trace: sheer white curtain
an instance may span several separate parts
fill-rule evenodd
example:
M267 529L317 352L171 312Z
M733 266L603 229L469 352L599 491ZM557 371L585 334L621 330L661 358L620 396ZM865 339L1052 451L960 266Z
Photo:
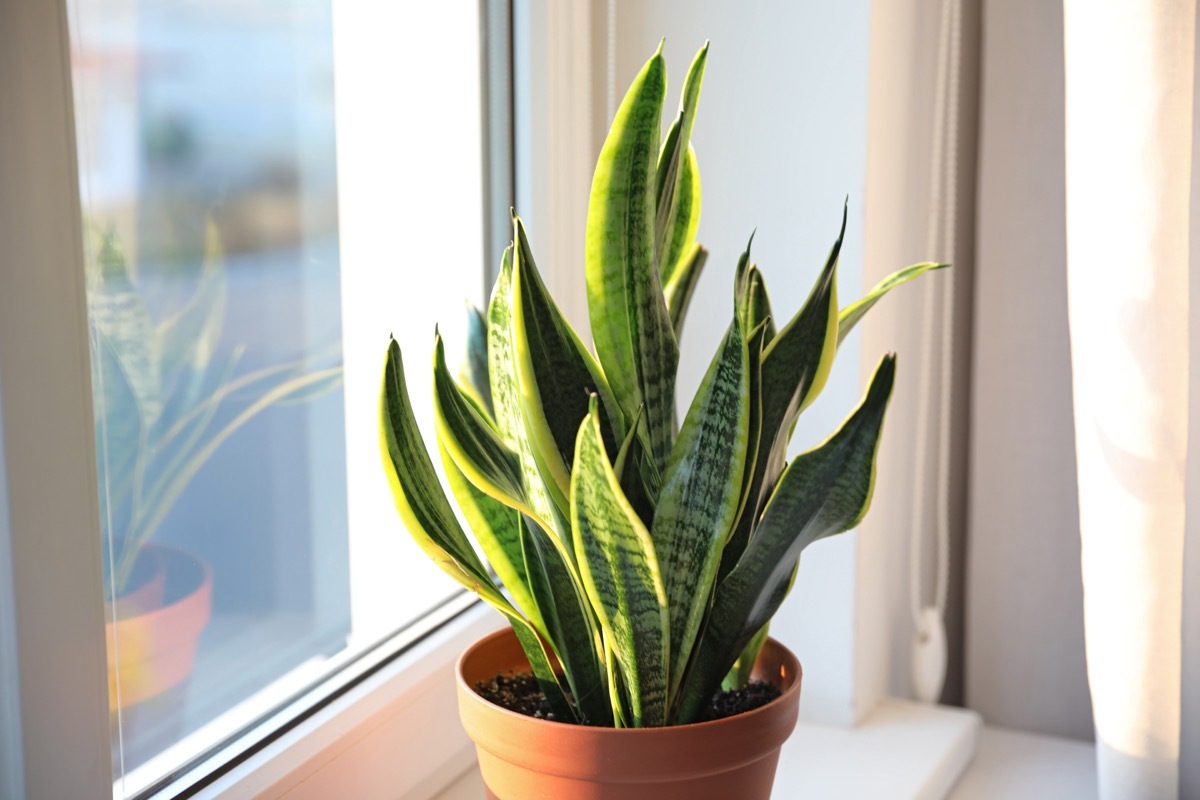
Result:
M970 380L954 389L967 408L968 431L954 437L965 483L951 488L952 501L965 504L963 541L955 540L953 582L964 581L963 665L960 674L966 704L998 727L1098 741L1098 782L1105 798L1200 798L1200 268L1189 286L1189 263L1200 265L1200 213L1197 209L1195 34L1193 2L967 0L964 10L981 12L980 47L963 51L980 59L980 80L964 85L979 101L978 131L960 131L961 174L977 181L960 192L971 245L954 257L959 285L971 283L954 336L965 343L971 363L954 368ZM873 69L890 68L888 92L873 98L871 130L904 147L900 161L890 149L868 169L867 280L873 265L920 248L928 162L927 102L935 88L931 69L901 69L880 59ZM898 292L863 332L901 350L914 371L922 294ZM872 13L891 19L888 36L908 38L916 54L935 48L938 0L908 0L903 15L877 3ZM910 465L917 404L912 387L898 386L881 459ZM904 524L911 493L936 481L930 469L901 490L880 486L872 516L885 529ZM892 652L893 691L906 690L904 638ZM901 607L908 593L906 584L887 587L893 605ZM889 563L905 563L908 551L898 549ZM897 191L870 193L881 182Z
M1096 731L1101 798L1169 798L1178 794L1182 650L1182 601L1188 419L1189 210L1192 148L1195 0L1149 2L1065 0L1064 7L1068 309L1071 341L1087 660Z

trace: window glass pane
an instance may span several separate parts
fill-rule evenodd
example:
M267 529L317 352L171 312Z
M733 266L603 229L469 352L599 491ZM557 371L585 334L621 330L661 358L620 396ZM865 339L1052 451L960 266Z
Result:
M435 320L455 349L464 301L483 302L483 226L478 5L464 0L418 11L315 0L72 0L72 42L107 592L113 756L119 794L132 794L227 739L456 593L401 530L379 463L376 401L387 335L394 333L403 346L423 432L433 432L427 365Z

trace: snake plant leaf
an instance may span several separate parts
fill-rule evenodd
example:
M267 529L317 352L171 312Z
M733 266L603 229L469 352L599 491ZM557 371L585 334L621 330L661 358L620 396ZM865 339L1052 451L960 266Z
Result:
M131 279L126 258L113 231L102 235L88 293L88 313L90 323L110 344L129 386L137 400L137 408L142 417L142 429L147 432L158 421L163 409L161 360L161 341L154 335L155 329L146 301Z
M675 270L670 281L665 284L664 292L670 315L673 329L677 338L681 337L687 311L701 272L708 258L709 251L697 242L682 260L679 268Z
M669 624L666 595L651 535L624 496L603 445L597 401L593 397L589 413L579 428L571 486L571 515L577 559L583 583L606 638L614 652L630 701L629 724L634 727L665 725L669 658Z
M672 209L673 219L667 223L668 227L663 233L669 238L659 246L666 248L657 252L664 288L686 263L694 246L700 220L702 188L698 163L694 148L689 145L680 166L676 192L674 193Z
M682 256L694 241L699 222L701 193L698 167L690 139L695 120L709 45L706 41L694 58L685 79L678 116L669 129L659 156L655 179L656 217L655 253L663 283L668 284Z
M559 676L555 671L544 643L530 623L518 614L497 607L497 609L509 619L511 626L553 713L561 720L578 722L582 721L574 706L569 701L563 689Z
M876 455L884 416L894 383L895 357L887 354L881 361L862 402L836 433L821 445L795 458L781 477L763 513L762 520L738 564L718 586L696 662L688 678L678 721L691 722L758 630L767 624L787 593L793 571L803 549L815 540L853 528L867 511L873 490Z
M648 451L660 472L669 456L673 437L674 390L679 353L655 258L655 159L658 149L661 110L666 86L665 64L660 49L643 67L620 106L600 154L592 184L586 230L586 277L590 321L596 352L618 402L628 418L644 403Z
M789 421L802 410L813 402L823 389L828 379L836 352L836 334L838 323L836 271L846 229L848 206L844 206L841 228L825 264L806 302L784 329L772 340L764 357L764 405L767 397L778 399L788 396L786 417ZM811 371L794 369L799 364L813 367ZM806 372L807 381L798 380Z
M552 707L565 718L574 716L539 636L531 623L515 609L494 584L462 531L437 478L417 426L404 376L402 356L398 343L392 338L388 346L381 397L381 446L385 470L398 512L418 546L448 575L467 589L474 592L508 618Z
M488 336L487 321L482 311L469 302L466 306L466 347L465 356L459 367L458 383L483 411L489 419L494 419L495 415L491 398L490 379L488 371Z
M711 593L726 541L731 534L742 495L742 478L745 469L750 410L750 369L748 348L735 318L704 377L687 414L667 468L650 531L661 566L670 616L671 674L670 698L675 696L711 598Z
M627 686L625 685L621 670L610 640L605 635L604 640L606 672L609 686L610 700L614 721L614 727L619 728L631 727L632 713L632 704Z
M505 504L524 510L526 506L524 499L523 478L518 456L504 442L498 433L467 398L451 376L445 357L444 344L440 334L435 334L434 359L434 399L435 421L438 437L453 461L472 484L491 497Z
M201 445L199 435L194 441L195 447L189 446L180 450L171 465L155 476L156 480L145 494L130 524L129 538L136 543L144 542L165 520L170 511L196 474L228 438L263 411L292 397L308 394L314 386L331 387L341 382L343 368L339 366L293 376L268 388L214 434L202 429L205 436Z
M949 263L923 262L902 269L890 275L881 281L861 299L841 310L838 322L838 346L862 318L887 292L896 287L908 282L929 271L950 267Z
M755 228L750 235L745 249L739 257L735 268L734 287L734 297L735 307L739 312L739 320L743 317L742 310L746 304L749 284L749 270L752 265L751 254L753 240L757 232Z
M836 270L848 217L844 209L841 230L806 302L788 324L771 340L763 354L761 368L761 440L753 470L750 507L751 525L756 520L782 469L787 443L798 414L820 391L829 375L836 352L837 311ZM738 295L749 297L749 267L742 271L739 264L739 274L744 274L744 283L739 284ZM744 258L748 261L749 246Z
M749 388L749 419L745 465L739 495L740 499L733 531L725 544L717 577L718 583L735 566L748 542L755 523L760 483L756 482L752 467L757 461L759 450L763 445L762 438L761 358L767 344L767 336L770 322L769 318L759 322L747 336Z
M607 678L600 630L590 611L583 588L573 575L570 563L555 540L528 518L518 515L520 543L530 588L546 624L547 637L562 665L578 714L587 725L611 726L613 717L607 689Z
M643 410L640 407L613 462L614 472L618 477L621 488L630 504L647 527L651 526L654 510L654 503L651 499L652 494L645 484L642 468L648 464L644 457L640 439L637 435L637 427L641 422Z
M753 330L759 323L767 323L765 339L768 344L775 338L777 332L773 318L769 296L767 292L764 278L757 266L751 265L748 270L745 297L740 309L743 330Z
M184 306L157 326L157 335L162 347L161 363L164 376L175 375L181 384L174 388L181 396L179 403L188 408L204 395L203 380L217 350L223 326L227 301L227 280L224 262L224 251L214 222L210 218L206 223L204 258L196 289Z
M518 457L525 500L534 517L562 540L569 532L569 524L558 525L560 514L552 501L535 458L526 428L520 388L518 382L517 356L513 330L513 283L512 246L504 252L499 274L493 289L488 310L488 370L497 430L504 442Z
M521 513L487 495L470 482L450 456L443 443L439 440L439 450L448 484L455 500L485 557L516 604L543 637L549 638L547 628L529 586L521 540Z
M722 689L735 689L744 686L749 682L754 664L769 634L769 621L751 639L738 658L722 683ZM784 598L790 593L796 581L799 570L799 559L797 559L783 594Z
M145 459L147 443L142 416L134 390L125 372L114 344L100 331L92 328L92 387L97 394L95 428L97 451L103 455L97 459L99 485L109 490L99 492L101 519L107 533L122 530L135 510L125 501L134 480L141 473L137 466ZM118 544L114 568L110 568L118 578L131 570L136 557L137 543L124 536L114 536L112 540ZM108 599L121 594L125 587L125 580L106 582L105 587Z
M735 690L749 684L754 664L763 645L769 636L769 623L752 636L749 642L738 657L733 666L722 682L721 689L727 691Z
M385 370L381 408L381 432L385 470L389 478L398 511L419 545L449 574L469 589L483 593L494 587L478 557L463 533L446 499L420 435L408 395L403 369L402 355L398 343L393 339L389 344Z
M518 384L526 430L533 454L552 498L564 515L569 514L568 497L576 434L580 423L588 413L590 394L597 393L601 400L602 429L606 448L614 449L625 434L623 415L601 370L564 317L545 286L537 269L522 220L514 215L514 244L512 278L512 329Z

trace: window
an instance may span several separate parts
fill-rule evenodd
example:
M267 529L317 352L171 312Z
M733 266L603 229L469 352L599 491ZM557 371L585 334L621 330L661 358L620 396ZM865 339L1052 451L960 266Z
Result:
M103 584L114 796L132 796L154 790L218 749L318 685L325 696L374 664L412 635L469 604L402 532L377 459L377 384L389 333L403 346L426 435L433 433L426 364L436 321L451 348L462 343L463 299L481 305L494 252L483 195L511 192L511 159L504 136L487 137L485 103L503 113L503 100L484 86L485 17L507 23L506 4L453 3L394 8L335 0L204 2L185 0L70 0L61 8L18 14L12 32L41 15L66 17L64 38L52 43L55 26L37 28L37 46L70 52L79 198L84 267L65 282L85 289L97 460L89 500L69 493L82 518L99 502L99 525L76 525L58 541L85 565L89 552L99 552L104 580L78 588L97 611L102 602L87 591ZM50 358L51 344L5 331L5 378L19 381L19 361ZM46 560L26 557L18 506L13 512L14 570ZM8 436L8 467L25 474L31 448ZM10 276L4 277L11 306L37 301L33 291ZM25 675L37 650L18 621L17 640ZM65 437L76 459L89 452L78 437ZM4 63L0 84L24 78ZM71 212L59 210L57 225L71 230ZM13 148L23 144L19 130L5 126ZM3 427L19 427L21 403ZM83 316L63 300L59 314ZM54 525L39 508L35 524Z

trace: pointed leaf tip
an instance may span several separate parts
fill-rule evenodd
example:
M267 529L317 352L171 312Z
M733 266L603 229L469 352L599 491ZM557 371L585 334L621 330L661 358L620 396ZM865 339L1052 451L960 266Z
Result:
M662 57L663 50L665 43L665 36L661 40L655 53L655 57Z

